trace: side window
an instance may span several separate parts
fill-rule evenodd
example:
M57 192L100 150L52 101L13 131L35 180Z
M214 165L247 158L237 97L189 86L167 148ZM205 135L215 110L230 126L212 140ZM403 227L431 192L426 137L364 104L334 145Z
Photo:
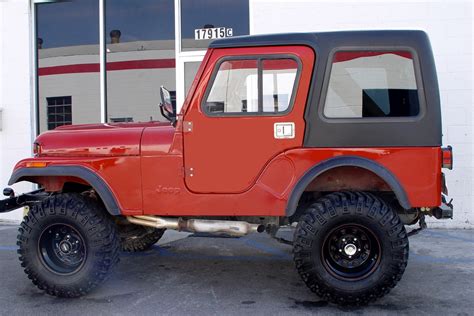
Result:
M342 51L334 54L324 109L324 115L329 118L356 118L379 117L408 117L417 116L420 111L420 107L413 60L411 53L407 51Z
M298 66L295 60L291 59L277 59L273 60L262 60L263 75L263 83L262 87L263 91L263 112L274 112L272 113L285 112L289 108L292 95L296 80Z
M206 101L205 106L208 113L231 113L254 112L258 112L258 71L257 60L229 60L221 63L209 94Z
M242 114L246 113L258 115L259 114L276 114L286 112L290 108L292 99L296 89L296 85L298 69L298 63L293 59L288 58L274 59L257 58L241 60L236 59L223 61L220 65L206 99L204 103L204 110L209 114Z

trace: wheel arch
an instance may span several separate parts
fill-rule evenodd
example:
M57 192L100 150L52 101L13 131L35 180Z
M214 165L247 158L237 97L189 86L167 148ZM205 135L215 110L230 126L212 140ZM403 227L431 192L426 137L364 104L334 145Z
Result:
M111 189L102 178L93 171L85 167L79 166L49 166L42 168L21 168L14 171L8 183L10 185L22 181L27 181L39 183L34 180L40 177L72 177L80 179L91 186L95 191L104 204L105 207L109 214L116 216L121 214L119 205Z
M400 205L405 209L410 209L411 207L408 197L403 187L393 173L383 166L372 160L366 158L355 156L341 156L328 159L312 167L300 178L295 186L294 186L287 203L286 216L292 216L296 211L299 201L306 189L317 177L330 170L342 167L356 167L364 169L373 173L384 181L388 185L395 195Z

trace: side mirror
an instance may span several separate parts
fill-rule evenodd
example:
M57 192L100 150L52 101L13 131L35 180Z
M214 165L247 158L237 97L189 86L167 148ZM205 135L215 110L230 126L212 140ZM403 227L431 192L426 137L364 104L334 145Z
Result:
M160 90L161 99L160 108L161 114L174 125L176 120L176 108L173 104L171 99L171 95L169 91L161 85Z

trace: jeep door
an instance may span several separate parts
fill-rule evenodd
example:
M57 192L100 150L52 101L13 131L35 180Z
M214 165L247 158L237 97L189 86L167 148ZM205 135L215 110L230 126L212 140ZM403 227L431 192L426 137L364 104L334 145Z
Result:
M288 149L302 146L305 128L304 113L315 57L312 49L305 46L294 46L272 47L226 48L213 50L206 68L186 110L183 123L184 147L185 183L189 190L199 193L241 193L252 187L267 164L272 158Z

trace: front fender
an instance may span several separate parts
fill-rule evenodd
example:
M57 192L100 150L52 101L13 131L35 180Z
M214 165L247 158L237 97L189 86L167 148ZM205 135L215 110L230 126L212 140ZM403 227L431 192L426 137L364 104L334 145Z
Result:
M93 171L85 167L79 166L56 166L48 166L41 168L35 168L19 167L15 169L8 183L10 185L27 179L33 177L61 177L63 176L76 177L81 179L87 183L94 189L101 199L110 215L120 215L121 212L116 199L110 188L102 178Z

